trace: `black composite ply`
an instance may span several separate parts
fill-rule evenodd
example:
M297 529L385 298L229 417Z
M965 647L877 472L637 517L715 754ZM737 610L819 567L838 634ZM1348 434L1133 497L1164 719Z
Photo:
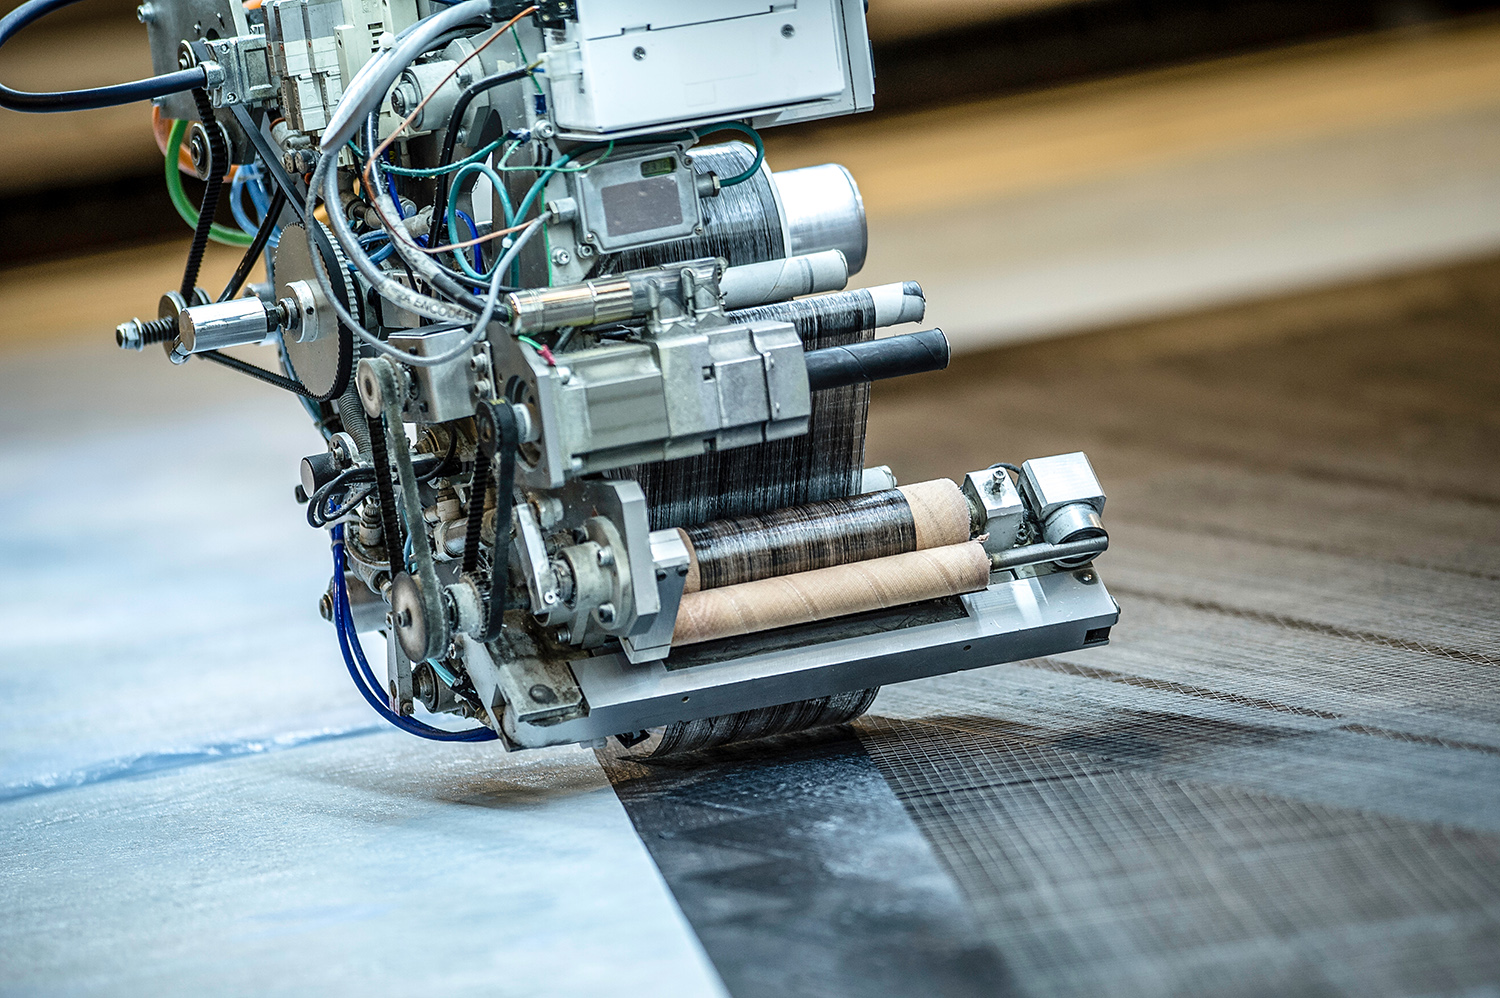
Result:
M734 998L780 998L890 995L1003 996L1013 991L1005 969L987 946L959 892L857 739L842 728L702 755L693 761L643 764L605 760L616 791L690 923Z

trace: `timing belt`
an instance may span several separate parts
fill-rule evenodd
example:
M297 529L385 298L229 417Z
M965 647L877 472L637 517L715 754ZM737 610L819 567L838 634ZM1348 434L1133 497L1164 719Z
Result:
M242 104L230 104L229 109L261 159L272 179L285 195L287 203L304 227L308 228L304 194L282 164L275 146L256 123L248 108ZM213 359L231 368L276 386L319 402L328 402L342 394L347 387L348 376L337 377L329 392L322 394L314 393L295 378L289 378L250 364L223 356L214 356ZM311 228L326 267L332 272L342 268L340 258L323 226L315 220ZM340 335L350 337L350 351L352 355L352 335L340 324ZM340 281L349 288L348 278L340 273Z

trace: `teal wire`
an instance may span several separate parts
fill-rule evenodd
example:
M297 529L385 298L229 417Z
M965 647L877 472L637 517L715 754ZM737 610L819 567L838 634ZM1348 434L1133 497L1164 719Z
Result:
M737 122L725 122L704 128L693 130L694 137L700 138L704 135L724 130L731 130L739 132L751 138L756 150L756 155L751 165L743 172L732 178L719 180L720 187L734 186L748 180L759 171L764 161L765 152L762 139L754 129Z
M404 168L382 163L382 169L386 172L408 177L435 177L458 170L467 165L483 160L500 147L504 139L497 139L492 143L462 159L443 166L431 168Z

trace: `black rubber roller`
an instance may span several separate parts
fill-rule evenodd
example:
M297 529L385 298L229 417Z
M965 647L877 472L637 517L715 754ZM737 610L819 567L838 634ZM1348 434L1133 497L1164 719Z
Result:
M846 345L807 351L805 358L810 390L816 391L918 373L941 370L948 366L950 355L949 343L941 329L934 329Z

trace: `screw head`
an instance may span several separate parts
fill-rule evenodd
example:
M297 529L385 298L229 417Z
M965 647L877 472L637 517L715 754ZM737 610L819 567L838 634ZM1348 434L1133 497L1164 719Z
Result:
M553 264L557 266L565 266L572 262L572 257L568 250L562 247L558 247L552 251L551 257Z
M557 702L558 697L555 691L549 685L539 683L533 685L528 692L529 697L535 702L541 704L548 704Z
M782 36L789 39L795 36L796 30L794 26L788 23L783 25L780 30Z
M585 243L577 246L576 251L579 258L584 259L592 257L595 251L592 245Z
M644 47L638 46L633 49L632 54L633 58L637 61L643 61L646 57L646 51Z
M616 610L612 603L606 602L599 605L596 610L596 615L602 624L608 625L614 622L616 615Z

